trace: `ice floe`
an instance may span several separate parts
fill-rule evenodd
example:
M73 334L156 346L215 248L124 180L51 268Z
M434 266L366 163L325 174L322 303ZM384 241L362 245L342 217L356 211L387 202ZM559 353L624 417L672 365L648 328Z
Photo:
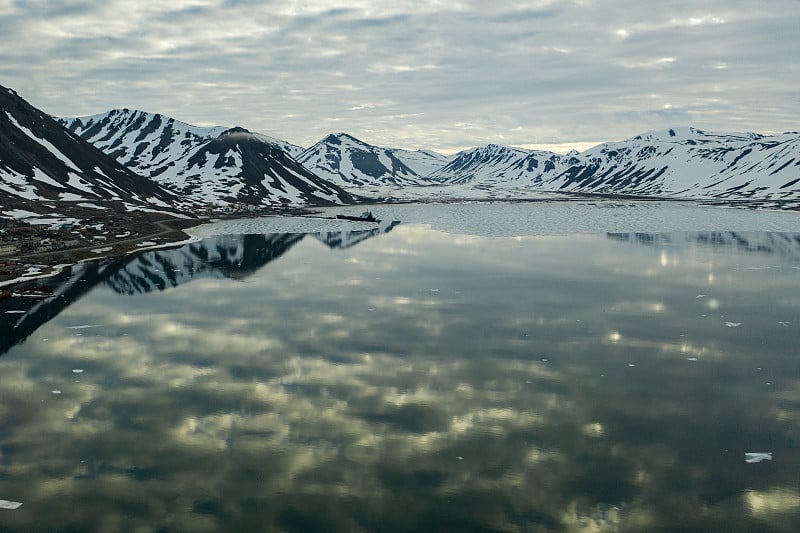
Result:
M19 502L7 500L0 500L0 509L13 510L18 509L22 504L22 502Z
M767 460L771 461L773 459L772 452L745 452L745 462L750 463L758 463Z

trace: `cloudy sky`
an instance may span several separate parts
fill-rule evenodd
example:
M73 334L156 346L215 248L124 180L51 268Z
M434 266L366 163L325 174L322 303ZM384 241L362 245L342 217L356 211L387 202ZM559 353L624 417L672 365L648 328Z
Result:
M0 0L0 82L47 112L60 116L80 116L125 107L163 113L196 125L238 125L307 147L330 132L347 132L375 145L409 148L430 148L445 152L492 142L519 146L584 147L602 141L623 139L649 130L684 125L719 131L779 132L800 129L800 9L796 0L731 0L644 2L629 0L539 0L489 3L475 0L278 0L174 0L168 3L154 0Z

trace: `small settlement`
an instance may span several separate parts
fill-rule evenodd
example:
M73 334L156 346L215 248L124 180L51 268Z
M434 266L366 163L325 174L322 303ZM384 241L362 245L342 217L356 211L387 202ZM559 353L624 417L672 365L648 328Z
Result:
M129 213L97 214L80 219L74 218L46 223L46 219L20 219L0 218L0 283L17 278L34 264L50 271L54 266L74 263L88 257L97 257L100 250L114 250L115 254L135 249L137 240L144 237L150 239L153 234L165 234L151 239L155 242L169 242L174 235L166 235L167 231L155 221L164 216L159 214Z

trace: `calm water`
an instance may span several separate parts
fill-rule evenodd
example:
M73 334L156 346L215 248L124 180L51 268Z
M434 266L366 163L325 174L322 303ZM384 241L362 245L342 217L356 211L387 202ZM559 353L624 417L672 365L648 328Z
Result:
M370 233L231 235L134 258L83 265L53 281L57 297L0 299L3 338L0 361L0 498L23 503L17 510L0 510L0 531L797 531L800 520L800 234L744 232L621 233L543 237L482 237L449 233L406 222ZM747 452L772 452L772 461L745 463Z

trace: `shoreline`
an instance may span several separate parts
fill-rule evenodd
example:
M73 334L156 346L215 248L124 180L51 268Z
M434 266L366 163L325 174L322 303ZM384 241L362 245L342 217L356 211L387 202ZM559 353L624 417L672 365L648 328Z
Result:
M37 252L2 258L16 263L17 276L0 282L0 295L10 292L30 282L56 275L66 268L84 262L119 257L159 247L178 246L193 239L184 230L209 222L209 218L186 219L176 218L150 221L159 230L135 237L52 251ZM141 245L150 241L158 241L146 246Z

